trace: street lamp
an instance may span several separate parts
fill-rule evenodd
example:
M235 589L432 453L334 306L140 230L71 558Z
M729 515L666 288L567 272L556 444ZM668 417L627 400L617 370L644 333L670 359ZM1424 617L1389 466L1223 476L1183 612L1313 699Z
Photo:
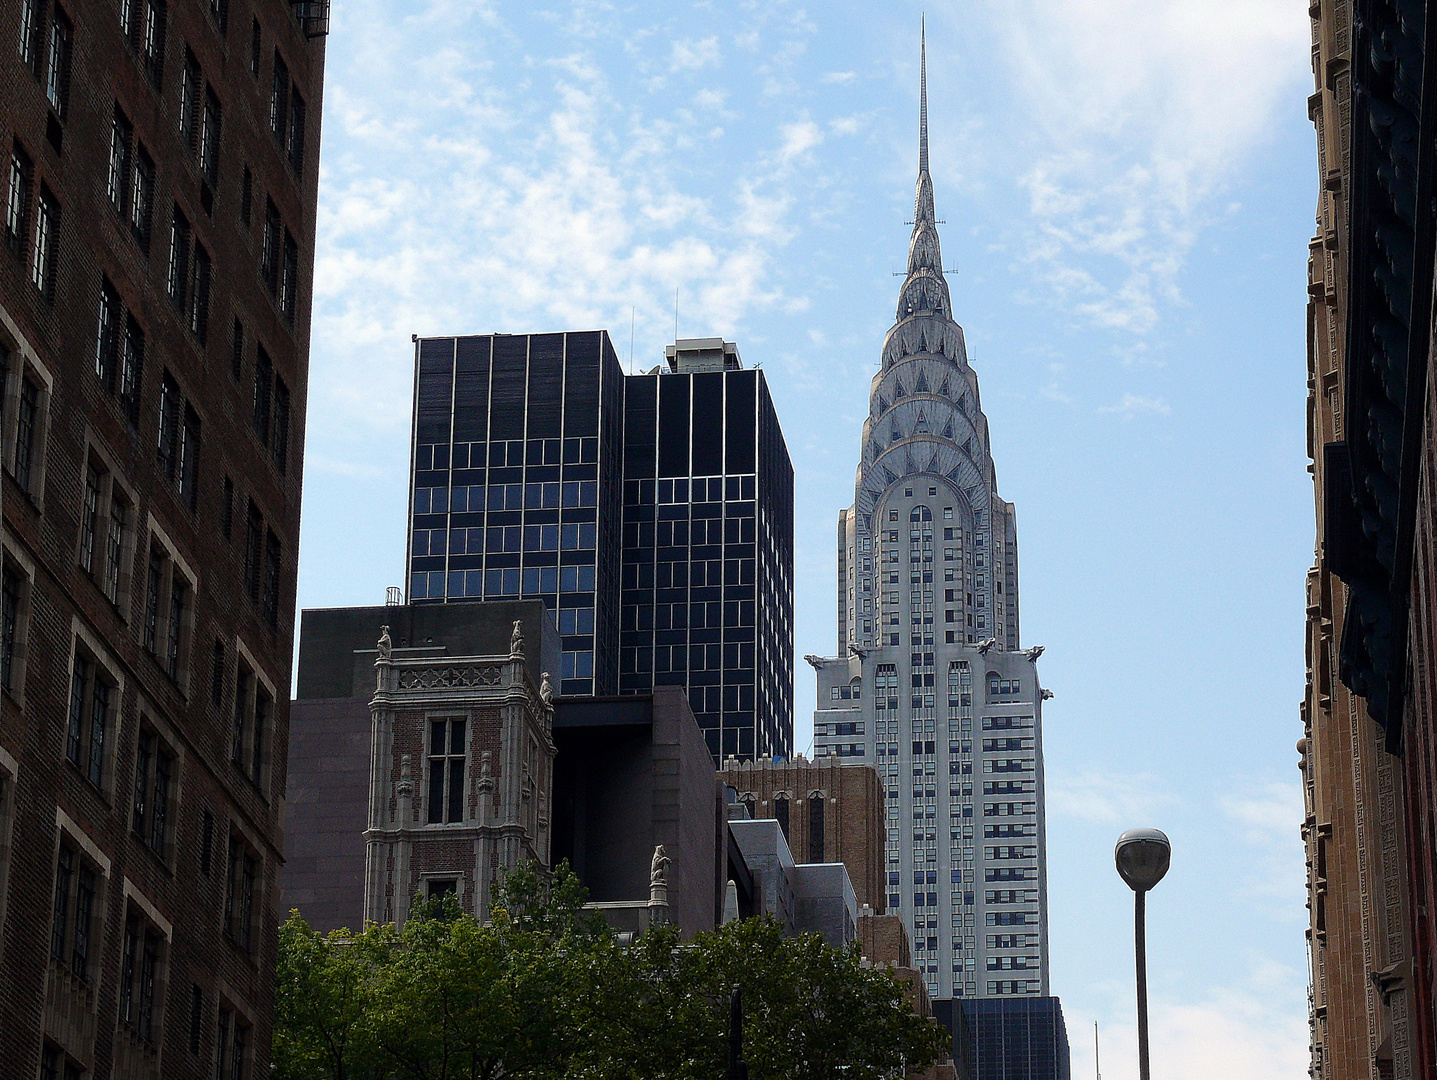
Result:
M1118 840L1115 849L1115 862L1119 874L1135 893L1135 940L1140 1080L1150 1080L1149 1056L1145 930L1145 894L1162 880L1170 865L1171 846L1165 834L1156 829L1141 828L1125 831Z

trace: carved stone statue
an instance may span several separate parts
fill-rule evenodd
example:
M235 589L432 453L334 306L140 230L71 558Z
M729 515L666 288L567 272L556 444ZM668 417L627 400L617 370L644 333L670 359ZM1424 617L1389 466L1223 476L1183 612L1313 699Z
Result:
M510 657L523 656L524 641L521 622L515 619L512 629L510 647Z
M546 708L552 707L553 689L549 673L543 671L539 693L542 702Z
M481 755L481 777L489 778L491 766L491 751L485 749Z
M671 861L666 854L664 844L659 844L655 848L651 864L651 886L667 885L667 872Z
M392 642L388 625L381 626L381 633L377 644L379 658L383 660L387 660L391 658Z
M401 757L400 779L397 785L396 792L400 797L407 798L413 794L412 763L412 754L404 753Z

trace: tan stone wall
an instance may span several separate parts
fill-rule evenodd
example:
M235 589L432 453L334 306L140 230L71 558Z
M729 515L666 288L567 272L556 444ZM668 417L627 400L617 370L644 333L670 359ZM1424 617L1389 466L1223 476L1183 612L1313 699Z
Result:
M1351 0L1324 0L1313 9L1313 66L1316 88L1308 103L1318 142L1319 189L1316 232L1309 250L1308 448L1314 483L1317 552L1307 580L1307 687L1301 708L1305 735L1299 744L1306 813L1302 829L1307 857L1312 998L1312 1077L1322 1080L1412 1076L1404 999L1400 991L1384 1001L1372 977L1407 954L1401 847L1401 780L1362 699L1352 696L1338 679L1338 655L1348 594L1342 582L1330 573L1323 557L1324 445L1344 439L1345 346L1351 94L1349 67L1353 14ZM1378 1069L1378 1053L1388 1060Z

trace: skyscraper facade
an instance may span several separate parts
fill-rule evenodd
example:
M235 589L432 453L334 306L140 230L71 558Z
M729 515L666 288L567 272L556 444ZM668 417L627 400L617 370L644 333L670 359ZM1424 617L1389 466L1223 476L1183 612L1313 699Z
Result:
M543 599L556 619L562 639L561 671L554 673L560 694L612 694L616 691L619 549L624 377L606 331L566 333L417 339L408 559L411 602L474 599Z
M575 333L418 339L408 562L409 600L418 603L517 597L543 599L555 616L564 650L556 687L561 695L647 693L658 685L684 686L714 757L788 755L792 748L793 473L763 372L742 367L736 347L719 339L688 339L669 347L664 371L625 377L605 331Z
M19 0L0 6L0 122L8 150L0 276L0 413L3 417L0 664L0 1073L20 1077L170 1077L268 1075L269 1064L297 552L327 4L252 0L200 3Z
M654 685L682 685L716 761L733 755L745 759L792 755L793 585L793 472L763 372L742 367L736 347L719 339L688 339L668 348L667 372L626 378L624 446L624 538L619 680L622 693L647 693Z
M968 362L962 329L954 320L941 260L929 166L925 63L921 96L919 174L907 272L871 390L853 505L840 512L838 526L838 658L808 657L818 673L815 754L872 762L885 782L888 911L904 915L931 997L1047 995L1048 987L1041 704L1035 649L1019 653L1017 552L1014 507L1000 498L976 376Z

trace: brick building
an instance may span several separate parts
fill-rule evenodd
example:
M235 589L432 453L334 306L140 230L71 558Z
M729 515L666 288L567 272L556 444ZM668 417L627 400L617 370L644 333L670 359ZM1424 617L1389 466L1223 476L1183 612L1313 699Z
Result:
M268 1068L305 401L326 5L275 0L5 0L0 5L0 115L8 154L0 277L0 365L3 375L3 611L0 620L0 974L0 1055L7 1076L51 1078L257 1077Z
M1309 267L1309 443L1318 516L1315 558L1307 580L1307 684L1302 707L1304 734L1298 745L1305 795L1304 843L1307 852L1312 993L1311 1030L1312 1076L1329 1080L1370 1076L1379 1058L1392 1078L1412 1077L1407 995L1399 986L1384 994L1369 974L1389 969L1409 955L1407 906L1403 878L1401 762L1387 752L1383 732L1369 714L1367 702L1340 679L1341 648L1350 608L1350 587L1336 574L1323 509L1345 479L1329 446L1346 446L1346 346L1349 312L1352 75L1349 67L1352 26L1351 4L1327 1L1314 8L1314 64L1318 82L1308 108L1317 132L1322 183Z
M730 758L719 772L719 780L733 788L753 819L777 819L797 863L845 863L858 901L881 915L887 906L884 873L883 793L876 771L867 765L839 765L836 760L809 761L801 756L792 762L751 762Z
M1420 153L1437 131L1437 23L1429 3L1324 0L1312 7L1315 87L1308 109L1317 128L1320 177L1318 227L1309 262L1309 449L1315 479L1317 546L1307 600L1309 676L1300 749L1305 784L1312 979L1312 1076L1437 1079L1437 927L1429 913L1437 882L1437 739L1434 735L1437 659L1437 510L1432 501L1437 462L1433 433L1432 329L1437 220L1432 198L1437 172L1430 154Z

